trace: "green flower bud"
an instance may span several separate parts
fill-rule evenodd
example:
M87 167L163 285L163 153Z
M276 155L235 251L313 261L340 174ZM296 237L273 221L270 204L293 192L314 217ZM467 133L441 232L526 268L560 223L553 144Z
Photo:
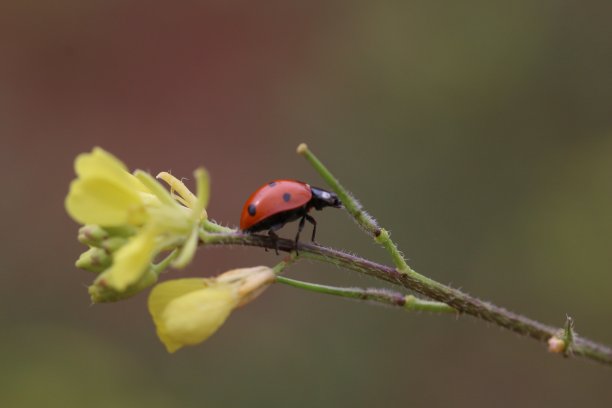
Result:
M134 227L129 225L126 225L122 226L116 226L104 227L104 229L108 232L109 236L112 236L129 237L137 233L138 230Z
M85 245L94 246L99 246L104 239L108 238L109 234L105 229L97 225L90 224L84 226L79 229L78 236L78 241Z
M97 273L101 272L108 268L112 263L112 258L109 253L105 250L101 248L96 248L94 247L81 254L79 258L75 263L75 265L77 268Z
M106 239L102 242L100 246L105 250L112 253L116 251L120 248L124 246L128 241L128 239L124 237L118 236L113 236Z
M553 336L548 339L548 351L552 353L559 354L564 353L566 349L566 342L562 339L555 336Z

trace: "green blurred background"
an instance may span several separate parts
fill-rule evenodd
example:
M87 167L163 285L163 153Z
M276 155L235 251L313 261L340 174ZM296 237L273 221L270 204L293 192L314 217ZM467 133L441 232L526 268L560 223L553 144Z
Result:
M418 272L549 324L562 325L566 312L575 318L578 333L612 344L612 29L610 1L439 1L321 1L301 2L191 1L187 2L75 1L44 2L7 0L0 7L0 161L3 171L0 319L0 407L81 407L383 406L612 407L611 370L583 360L565 360L547 353L544 346L471 318L415 314L304 292L284 286L273 287L255 302L233 314L219 332L203 345L168 355L155 336L144 293L126 302L91 306L86 289L93 276L72 266L83 247L76 242L77 225L66 216L63 206L76 154L100 144L132 167L190 177L194 167L204 164L212 174L213 192L209 215L227 225L237 225L242 204L252 190L272 178L296 178L322 185L314 171L293 152L299 142L307 142L392 234ZM389 259L342 212L328 210L318 214L320 242L386 263ZM251 248L201 250L194 264L174 277L212 275L233 267L276 263L275 253ZM378 282L324 265L305 262L290 270L293 277L327 283L374 287ZM283 236L294 236L295 224L282 230Z

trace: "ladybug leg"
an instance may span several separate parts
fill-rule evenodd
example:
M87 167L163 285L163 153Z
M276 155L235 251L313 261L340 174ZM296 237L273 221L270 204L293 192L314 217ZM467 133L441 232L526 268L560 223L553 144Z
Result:
M272 240L274 244L275 250L276 255L279 255L278 246L278 235L274 232L279 229L284 225L282 224L278 224L280 225L275 225L270 228L268 232L268 235Z
M315 219L311 216L307 214L305 215L305 219L309 221L313 226L313 229L311 241L316 244L315 239L317 223Z
M296 235L294 243L294 247L296 252L296 255L299 255L298 247L299 237L304 226L306 217L309 217L305 214L300 220L298 228L298 231Z

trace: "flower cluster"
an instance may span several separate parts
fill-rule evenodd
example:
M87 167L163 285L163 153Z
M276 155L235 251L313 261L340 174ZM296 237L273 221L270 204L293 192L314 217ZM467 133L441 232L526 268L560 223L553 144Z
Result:
M76 266L98 274L88 290L94 303L115 301L127 298L157 283L159 274L169 266L180 268L190 263L197 248L202 225L208 222L205 208L209 198L209 184L207 172L201 168L194 172L197 185L196 194L192 193L182 182L164 171L156 177L169 185L170 192L148 173L140 170L130 173L125 165L111 154L100 148L94 148L92 152L79 155L75 161L76 179L71 183L65 206L68 213L74 220L84 225L79 231L79 241L89 247L76 262ZM181 279L162 283L155 287L150 296L149 305L160 339L171 353L185 345L192 345L203 341L216 331L234 308L250 301L273 281L274 273L267 267L235 269L212 279ZM158 264L153 261L162 254L166 255Z

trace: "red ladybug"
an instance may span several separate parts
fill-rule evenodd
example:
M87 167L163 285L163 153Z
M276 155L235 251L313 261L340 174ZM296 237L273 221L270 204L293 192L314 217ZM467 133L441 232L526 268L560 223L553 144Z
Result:
M325 207L341 208L342 205L336 194L319 188L313 187L303 182L292 180L275 180L262 186L251 195L245 203L241 214L240 227L242 231L251 233L268 230L268 235L276 242L278 235L274 232L283 227L286 223L300 219L298 230L295 239L296 251L299 236L307 219L313 226L312 241L314 242L316 231L316 220L307 213L312 209L321 210Z

